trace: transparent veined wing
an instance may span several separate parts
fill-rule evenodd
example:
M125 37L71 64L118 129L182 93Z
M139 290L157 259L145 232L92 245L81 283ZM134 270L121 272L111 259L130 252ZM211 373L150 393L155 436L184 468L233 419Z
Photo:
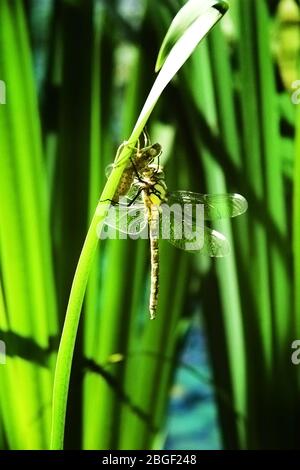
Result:
M228 241L224 235L217 231L208 227L204 226L201 234L195 235L190 237L186 236L182 238L178 238L175 236L173 231L171 231L171 236L168 241L176 247L185 251L192 252L199 251L200 254L206 255L212 257L222 257L227 256L230 252L230 246Z
M138 203L131 206L124 204L114 205L110 206L107 216L103 224L120 232L128 234L133 236L141 234L148 224L147 211L144 204ZM122 198L122 201L129 200L128 198Z
M226 218L235 217L244 213L247 209L248 205L246 199L238 193L218 194L204 194L187 191L175 191L168 194L168 205L177 204L181 205L190 204L194 205L199 204L203 204L204 208L204 220L216 220Z
M201 218L193 217L191 213L183 212L180 207L175 208L175 212L172 208L170 217L170 211L165 211L165 205L161 205L161 209L159 233L159 237L167 240L176 247L185 251L192 252L198 251L203 254L213 257L222 257L228 255L230 251L230 246L225 236L215 230L205 226L203 222L203 213Z
M134 199L135 199L134 204L143 204L142 195L142 191L138 185L139 184L132 183L130 187L130 188L126 194L126 195L128 199L128 204ZM139 195L137 194L140 193Z
M225 236L203 224L203 217L199 219L195 216L195 212L183 211L182 206L178 205L170 210L169 204L162 204L160 207L159 230L159 238L166 239L177 248L190 252L198 251L203 254L213 257L222 257L228 255L230 251L230 246ZM130 197L124 197L121 204L115 206L111 206L104 224L105 225L122 233L130 235L133 238L148 238L148 213L140 195L135 203L129 206Z
M213 257L222 257L227 256L230 252L230 245L228 241L225 236L221 233L215 230L208 227L204 227L204 246L200 253Z

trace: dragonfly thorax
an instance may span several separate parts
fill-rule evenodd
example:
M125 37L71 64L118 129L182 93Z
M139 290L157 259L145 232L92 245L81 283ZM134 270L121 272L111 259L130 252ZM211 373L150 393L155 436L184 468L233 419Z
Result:
M147 206L152 205L161 205L162 203L167 201L167 187L164 179L161 175L157 174L157 175L152 173L149 177L143 175L143 179L138 183L143 192L144 203L145 202Z

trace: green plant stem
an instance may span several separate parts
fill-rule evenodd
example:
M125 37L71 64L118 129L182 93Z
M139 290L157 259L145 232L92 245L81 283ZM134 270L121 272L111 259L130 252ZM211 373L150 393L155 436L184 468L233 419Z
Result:
M120 178L131 152L130 148L125 147L120 154L121 165L115 167L108 180L101 196L100 201L95 212L88 231L81 253L73 280L63 329L57 359L53 391L52 415L51 450L58 450L63 448L64 432L67 400L72 361L81 310L88 279L98 242L98 237L97 233L100 233L109 203L104 201L111 200L119 182Z
M99 202L90 225L80 256L73 281L70 294L56 365L55 376L53 391L51 449L61 449L63 445L65 419L68 390L72 361L80 315L89 274L91 269L98 241L98 237L97 232L100 233L109 202ZM115 168L108 180L99 201L106 201L111 200L116 189L124 167L127 164L125 159L122 165ZM128 149L127 152L129 158Z
M119 158L123 160L121 165L115 167L108 180L104 189L90 225L80 256L72 284L66 315L57 358L53 391L52 415L51 450L58 450L63 448L64 432L67 400L72 361L81 310L88 279L98 242L98 237L97 233L100 233L109 203L110 202L103 202L111 200L119 182L122 173L131 152L126 146L121 153Z
M53 392L53 396L51 446L52 450L63 449L63 444L66 408L73 353L83 300L87 282L98 240L96 233L98 218L94 216L85 241L75 274L72 286L63 330L57 360Z
M98 241L97 230L101 230L102 225L108 204L100 202L94 215L87 234L82 250L76 270L71 290L57 360L53 392L52 430L51 439L51 449L61 449L63 445L65 418L68 390L72 361L80 315L89 274L91 269ZM111 199L118 184L123 168L120 166L115 169L108 181L101 196L100 201Z

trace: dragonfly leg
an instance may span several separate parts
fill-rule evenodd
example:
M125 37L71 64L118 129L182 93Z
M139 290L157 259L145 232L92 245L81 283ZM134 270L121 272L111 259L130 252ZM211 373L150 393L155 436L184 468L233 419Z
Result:
M155 175L161 170L160 163L160 157L162 153L162 150L160 150L159 154L157 156L157 163L156 168L153 174Z
M131 157L130 159L131 163L137 178L140 179L140 176L138 172L133 159Z
M134 197L128 204L124 204L129 207L136 201L136 200L140 195L143 190L142 188L141 188Z
M123 141L125 142L122 142L120 146L118 148L116 153L115 160L113 161L117 162L118 159L121 152L126 145L127 143L127 141Z
M116 206L114 205L119 205L119 203L111 199L108 199L104 200L99 200L99 204L100 203L110 202L112 204L110 205Z
M141 146L140 137L137 141L137 145L136 146L132 146L129 141L124 141L119 147L117 151L115 159L115 163L121 164L121 161L118 162L118 159L121 152L125 146L127 146L133 150L131 151L135 150L138 152L140 152L141 148ZM151 145L151 142L150 137L146 128L146 126L145 126L142 132L143 133L144 143L143 148Z
M140 195L142 191L142 189L140 189L136 195L134 197L128 204L118 202L111 199L101 200L98 202L101 203L109 202L112 204L110 205L117 206L130 207Z
M150 146L151 144L151 142L149 134L147 130L147 127L145 126L142 132L143 132L144 142L144 147Z

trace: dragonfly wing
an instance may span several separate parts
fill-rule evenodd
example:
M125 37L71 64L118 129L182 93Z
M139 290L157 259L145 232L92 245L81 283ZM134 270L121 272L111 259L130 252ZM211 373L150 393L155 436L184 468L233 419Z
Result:
M216 220L226 218L235 217L244 213L247 209L248 205L246 199L238 193L218 194L203 194L187 191L175 191L168 194L168 205L178 204L181 205L189 204L194 205L199 204L203 204L204 208L204 220Z
M148 222L147 217L147 213L144 205L140 204L136 204L132 206L121 205L115 206L111 206L109 210L106 218L104 224L123 233L131 235L137 235L141 233L146 227Z
M126 196L128 200L128 205L134 198L135 200L135 202L141 204L143 203L142 196L142 192L140 188L137 184L133 183L130 188L128 192L127 191ZM137 196L139 192L140 192L139 196Z
M200 253L213 257L222 257L227 256L230 252L230 246L228 241L225 236L221 233L215 230L208 227L204 227L204 246Z
M230 250L229 244L225 236L217 231L205 226L196 226L195 220L193 218L185 217L181 224L177 221L169 223L162 221L161 224L161 237L167 239L172 244L178 248L190 252L198 251L202 254L214 257L223 257L229 254ZM169 226L169 231L168 236L164 236L167 232Z

